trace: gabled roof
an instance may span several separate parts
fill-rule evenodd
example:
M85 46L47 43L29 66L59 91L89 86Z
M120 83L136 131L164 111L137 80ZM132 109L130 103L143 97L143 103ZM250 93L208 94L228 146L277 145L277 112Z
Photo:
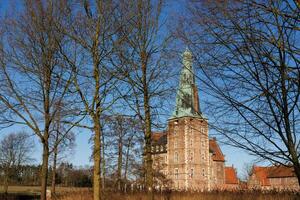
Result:
M269 167L266 167L254 166L252 170L252 175L253 173L258 180L262 186L269 186L270 184L268 179L267 178Z
M262 186L266 186L270 185L269 178L278 178L291 177L295 177L296 175L294 172L294 171L293 167L289 167L281 165L277 165L279 166L268 166L270 167L255 166L253 167L252 172L257 178L260 182Z
M225 162L225 159L223 154L215 138L211 139L209 139L209 151L213 154L212 157L213 161L218 161Z
M234 167L225 167L225 184L238 184L239 182L237 177L236 170L235 171Z

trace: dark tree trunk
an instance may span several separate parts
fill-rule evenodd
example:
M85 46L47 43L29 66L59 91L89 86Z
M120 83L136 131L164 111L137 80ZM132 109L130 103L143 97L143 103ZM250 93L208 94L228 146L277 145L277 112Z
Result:
M120 135L118 143L118 161L117 176L117 181L118 189L120 192L121 188L121 184L122 170L123 152L123 145L122 138ZM122 134L121 132L120 134Z
M52 196L56 195L55 194L56 184L56 171L57 159L57 155L58 151L57 153L57 148L55 148L53 154L54 152L53 159L53 163L52 176L51 191Z
M101 198L101 156L101 132L99 118L97 117L95 117L94 122L95 123L94 128L94 149L93 156L94 160L93 179L93 190L94 200L100 200Z
M47 187L48 171L48 164L49 152L49 148L47 143L43 143L43 156L42 161L41 178L41 200L46 200L47 191Z

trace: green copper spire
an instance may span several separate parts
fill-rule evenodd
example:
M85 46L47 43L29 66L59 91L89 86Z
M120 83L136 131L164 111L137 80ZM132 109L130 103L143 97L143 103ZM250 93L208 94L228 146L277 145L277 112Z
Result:
M188 50L190 49L186 49L183 54L183 66L180 77L180 82L176 98L176 104L175 109L171 118L183 117L187 116L192 117L203 117L200 111L199 104L198 90L195 81L194 70L193 72L192 63L193 62L192 53Z

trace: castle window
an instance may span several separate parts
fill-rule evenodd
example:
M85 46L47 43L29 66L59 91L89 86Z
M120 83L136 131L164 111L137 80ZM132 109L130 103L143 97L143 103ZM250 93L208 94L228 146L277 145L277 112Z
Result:
M204 129L203 126L200 130L203 135L204 133Z
M190 169L190 178L193 178L194 176L194 169L192 169L194 168Z
M203 161L204 159L205 161L205 156L203 152L201 155Z
M174 127L174 135L177 135L178 130L178 126L176 124Z
M174 157L174 161L177 162L178 162L179 158L178 157L178 152L175 152Z
M203 167L202 171L202 175L204 178L205 174L205 169Z
M174 142L174 148L177 148L178 147L178 143L176 139Z
M194 154L190 149L188 152L189 157L189 161L193 161Z
M190 139L190 147L193 147L193 139Z
M176 168L174 169L175 179L178 179L179 173L178 168Z

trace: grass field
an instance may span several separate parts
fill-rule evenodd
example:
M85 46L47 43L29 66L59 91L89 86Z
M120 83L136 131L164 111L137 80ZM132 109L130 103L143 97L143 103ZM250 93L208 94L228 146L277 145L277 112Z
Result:
M39 194L40 192L40 187L38 186L9 186L8 189L8 193L24 193L35 194ZM56 190L58 194L61 194L73 192L91 192L91 188L81 188L63 187L56 187ZM3 193L4 191L3 186L0 185L0 193ZM50 189L50 188L51 187L47 188Z

